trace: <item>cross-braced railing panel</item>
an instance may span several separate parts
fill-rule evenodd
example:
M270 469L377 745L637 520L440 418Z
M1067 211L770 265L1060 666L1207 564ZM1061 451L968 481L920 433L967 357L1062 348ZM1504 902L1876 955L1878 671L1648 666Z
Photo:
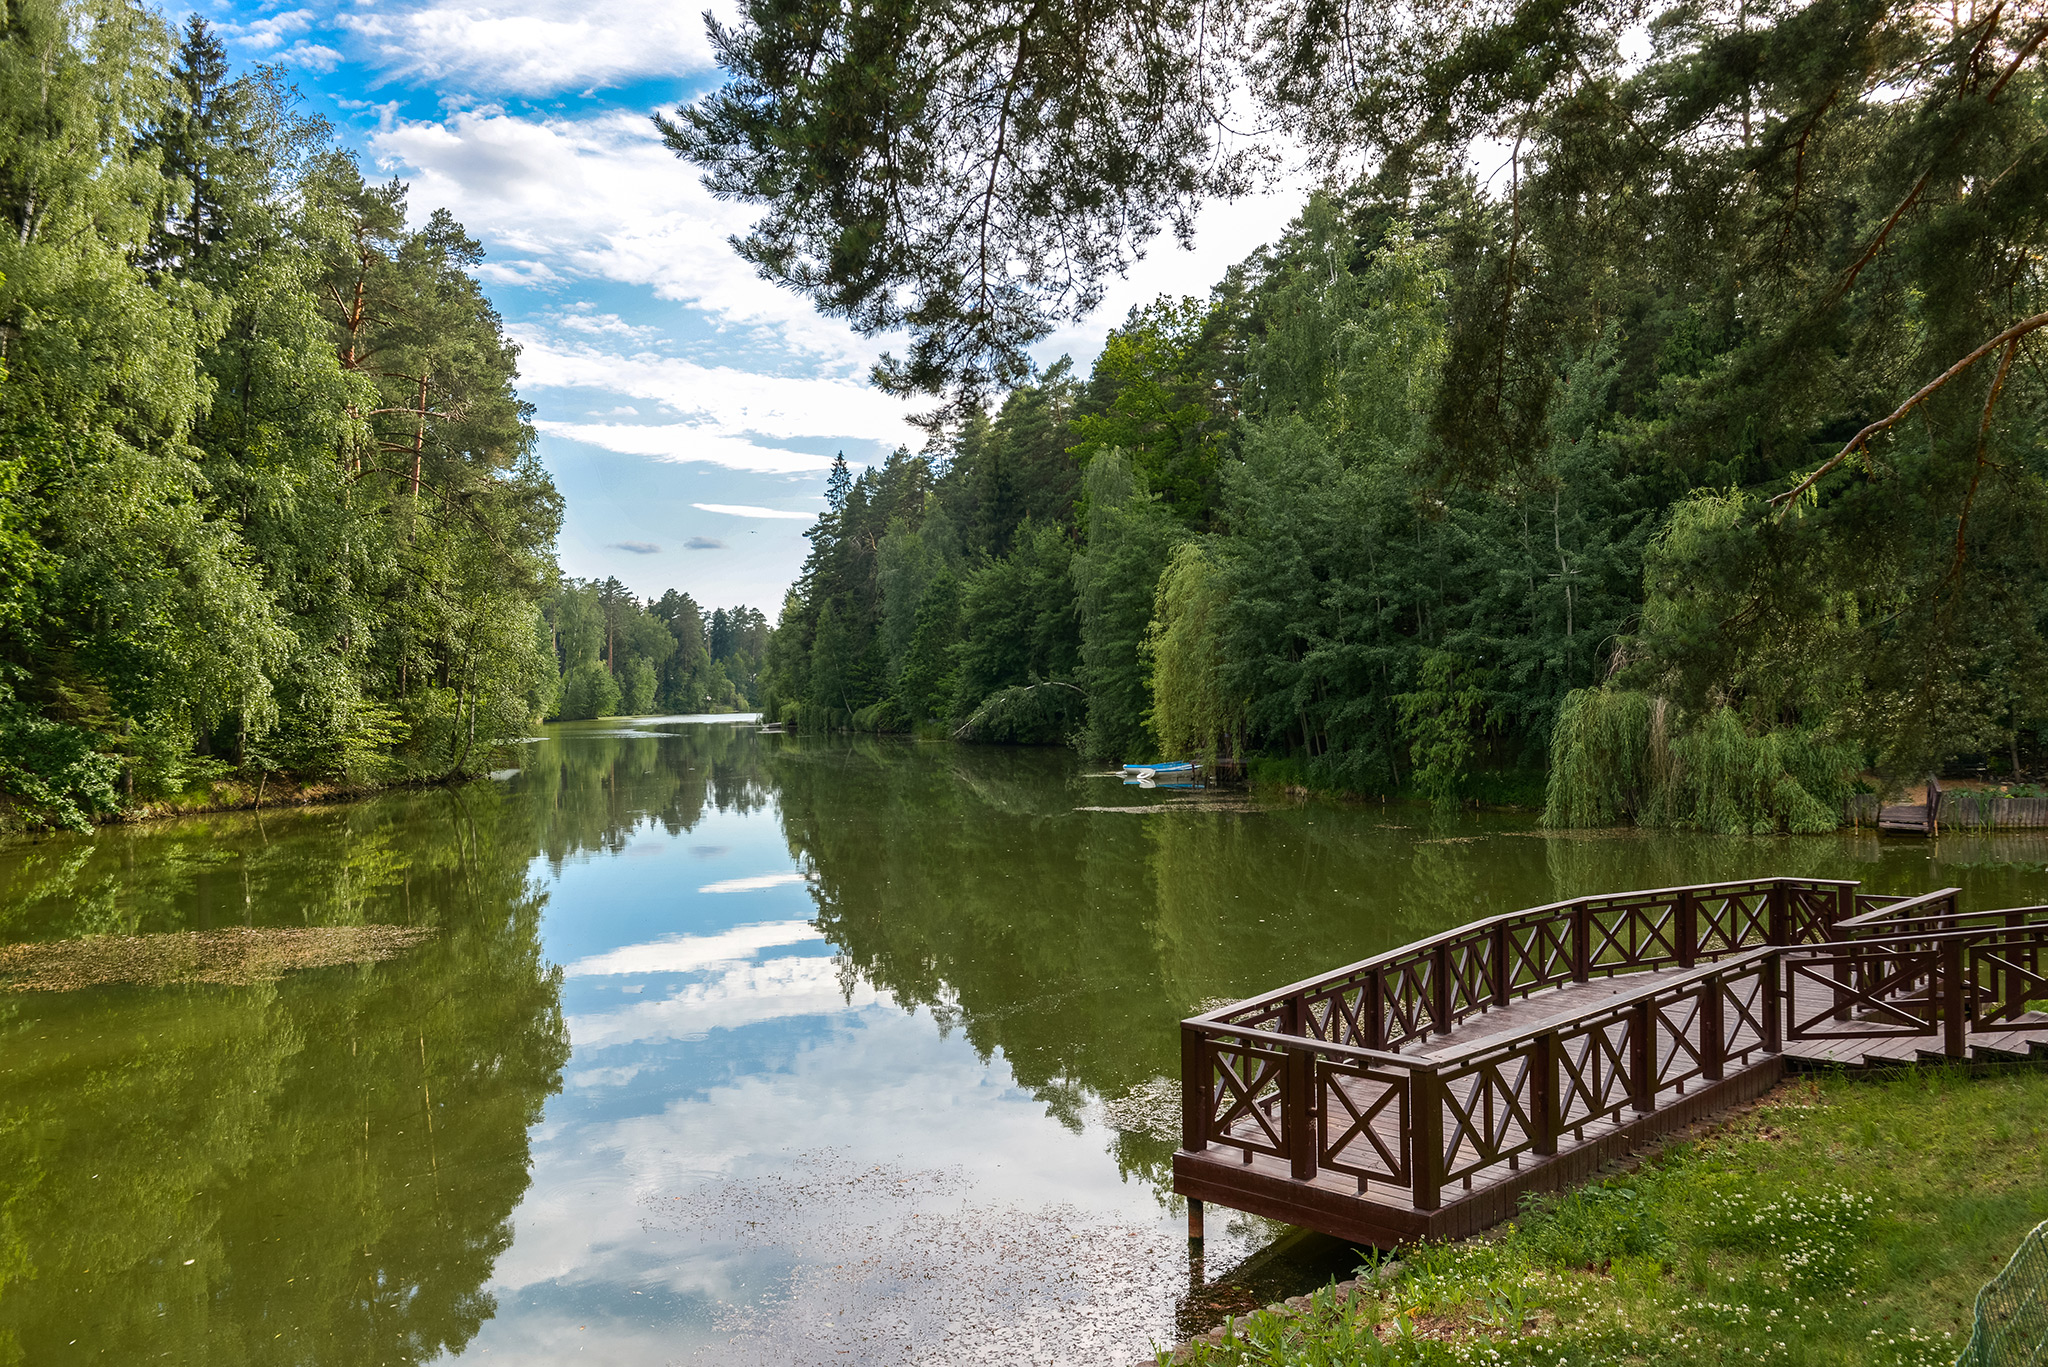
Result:
M1308 1033L1314 1038L1328 1042L1361 1047L1378 1047L1378 1004L1374 989L1377 971L1353 976L1315 995L1303 998Z
M1712 1011L1711 997L1720 990L1718 983L1709 979L1694 988L1670 997L1653 997L1645 1004L1653 1043L1647 1063L1650 1075L1649 1090L1654 1095L1668 1090L1682 1092L1686 1084L1705 1075L1712 1067L1706 1034Z
M1437 1129L1441 1137L1437 1157L1443 1182L1462 1180L1500 1163L1515 1160L1536 1147L1545 1101L1537 1045L1528 1042L1494 1052L1438 1073L1434 1096L1441 1112Z
M1769 942L1771 888L1767 884L1707 889L1696 900L1697 951L1703 958L1728 953Z
M1206 1133L1210 1140L1254 1153L1285 1157L1290 1153L1283 1094L1285 1051L1241 1041L1213 1040L1209 1042L1211 1114Z
M1606 974L1680 962L1679 919L1679 892L1632 894L1620 899L1585 899L1587 972Z
M1574 973L1574 924L1570 915L1558 915L1543 909L1511 921L1503 927L1507 956L1507 972L1510 995L1521 996L1572 981Z
M1440 1028L1445 1029L1490 1007L1495 1001L1495 959L1496 939L1490 932L1452 941L1445 947L1444 962L1448 980L1447 1020L1440 1022Z
M1432 1007L1438 964L1433 955L1387 965L1381 972L1380 991L1383 1048L1398 1049L1402 1044L1430 1034L1434 1025Z
M1801 954L1786 960L1787 1039L1884 1039L1934 1035L1942 954L1931 948L1899 948L1885 941Z
M1845 917L1845 900L1842 894L1847 885L1829 886L1803 885L1787 881L1784 891L1789 939L1793 943L1821 943L1835 938L1833 931L1836 921Z
M1631 1100L1629 1066L1635 1031L1634 1013L1609 1011L1591 1020L1579 1022L1557 1032L1558 1086L1558 1114L1560 1127L1572 1129L1581 1141L1585 1123L1615 1118Z
M2038 936L2014 935L1968 946L1966 952L1968 994L1971 1019L1980 1029L2017 1021L2041 1005L2048 1005L2048 953Z
M1316 1106L1320 1167L1357 1177L1362 1192L1374 1181L1406 1188L1412 1180L1409 1158L1412 1133L1410 1113L1411 1076L1324 1058L1316 1060Z
M1746 1066L1755 1055L1770 1049L1772 1037L1769 1026L1771 990L1777 970L1774 961L1764 961L1720 976L1724 1067L1730 1064Z

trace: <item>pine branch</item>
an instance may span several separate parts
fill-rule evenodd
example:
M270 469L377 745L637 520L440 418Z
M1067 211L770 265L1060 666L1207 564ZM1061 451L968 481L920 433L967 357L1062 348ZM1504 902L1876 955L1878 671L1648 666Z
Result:
M1865 448L1870 439L1894 426L1946 385L1999 347L2017 343L2019 339L2048 325L2048 312L2043 312L2015 324L1979 346L1909 398L1889 415L1868 425L1860 431L1836 454L1790 489L1768 500L1772 505L1785 504L1788 512L1792 503L1856 451Z
M1968 129L1958 128L1856 260L1847 270L1829 297L1830 304L1838 301L1848 293L1861 273L1876 256L1901 218L1919 201L1935 170L1963 137ZM2042 24L2027 40L1985 97L1985 105L1993 104L2016 72L2048 36L2048 24Z

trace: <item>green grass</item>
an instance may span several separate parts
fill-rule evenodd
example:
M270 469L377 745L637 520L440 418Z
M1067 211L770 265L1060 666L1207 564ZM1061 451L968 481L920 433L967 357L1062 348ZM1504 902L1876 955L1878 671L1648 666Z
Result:
M2048 1209L2048 1073L2027 1070L1984 1078L1932 1067L1884 1080L1797 1079L1707 1139L1670 1146L1637 1171L1531 1205L1520 1220L1469 1242L1404 1248L1399 1273L1347 1307L1327 1288L1303 1316L1252 1315L1222 1345L1199 1345L1182 1360L1206 1367L1501 1364L1527 1367L1591 1367L1595 1364L1789 1364L1793 1367L1901 1367L1952 1363L1968 1336L1975 1295Z

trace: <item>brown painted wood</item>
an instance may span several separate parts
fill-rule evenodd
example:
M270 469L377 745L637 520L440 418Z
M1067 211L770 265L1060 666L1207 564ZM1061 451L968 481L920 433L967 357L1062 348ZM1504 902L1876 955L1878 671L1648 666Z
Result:
M1585 898L1495 917L1183 1023L1183 1145L1175 1160L1175 1191L1373 1243L1471 1232L1513 1213L1519 1194L1578 1180L1627 1148L1762 1090L1788 1066L1905 1067L1924 1057L2019 1059L2048 1051L2048 1014L2024 1010L2037 988L2048 996L2048 907L1962 913L1953 888L1912 898L1868 897L1841 880L1761 880Z

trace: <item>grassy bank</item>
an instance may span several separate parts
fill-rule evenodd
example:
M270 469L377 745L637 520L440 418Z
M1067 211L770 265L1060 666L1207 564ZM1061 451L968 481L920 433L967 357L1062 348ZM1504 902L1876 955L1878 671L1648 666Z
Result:
M2025 1070L1986 1078L1934 1067L1878 1081L1802 1077L1706 1138L1674 1144L1637 1170L1531 1208L1521 1220L1474 1241L1402 1250L1399 1271L1346 1306L1326 1290L1302 1316L1253 1315L1223 1344L1189 1349L1181 1360L1210 1367L1360 1364L1565 1364L1775 1364L1880 1367L1952 1363L1969 1332L1974 1297L2048 1207L2048 1072Z

